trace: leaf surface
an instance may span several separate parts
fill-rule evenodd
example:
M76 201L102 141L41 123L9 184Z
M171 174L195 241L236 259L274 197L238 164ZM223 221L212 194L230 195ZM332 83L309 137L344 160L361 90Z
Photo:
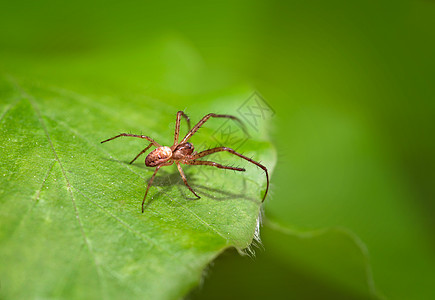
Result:
M199 282L204 267L227 247L246 248L253 239L265 184L265 174L254 166L235 157L220 155L228 162L245 167L247 172L239 173L202 166L183 166L192 188L202 197L198 201L184 185L175 166L164 167L160 170L149 193L145 213L141 213L140 206L147 182L154 170L143 165L145 155L132 165L127 163L148 144L139 139L121 138L102 145L100 141L122 132L145 133L164 145L170 145L173 141L176 108L153 99L140 96L128 102L114 94L110 96L88 96L45 84L34 84L12 77L1 82L1 102L0 139L1 149L0 202L1 208L0 245L2 289L0 293L6 298L48 297L117 299L122 298L172 299L181 297ZM250 139L240 149L244 154L261 159L270 169L274 163L273 149L268 142ZM223 121L213 121L192 138L192 142L203 147L214 146L209 136ZM230 112L231 103L221 102L207 105L217 113ZM210 111L197 112L193 108L191 116L193 123ZM183 123L182 133L188 129Z

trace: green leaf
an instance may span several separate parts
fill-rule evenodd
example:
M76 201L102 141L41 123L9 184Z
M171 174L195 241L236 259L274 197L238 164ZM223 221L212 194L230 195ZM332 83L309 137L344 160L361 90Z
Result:
M265 190L265 177L262 170L230 154L216 157L248 169L243 173L216 169L206 166L183 166L191 186L202 198L197 200L184 185L174 165L160 169L148 195L148 205L142 215L140 206L147 182L155 169L145 167L142 157L131 166L127 163L148 144L139 139L122 138L103 144L99 142L121 132L142 133L151 136L162 145L170 145L173 140L176 111L186 107L176 107L139 94L129 95L128 100L120 90L109 95L95 93L91 84L87 89L87 94L40 82L36 84L16 76L0 81L1 112L0 127L0 216L1 298L94 298L111 299L124 298L169 299L180 298L199 282L204 267L226 248L234 247L240 250L249 246L255 234L262 196ZM209 112L233 113L248 91L242 87L243 92L228 91L208 97L219 101L209 101L201 105L189 104L187 111L193 123ZM246 155L262 161L271 171L276 161L273 146L262 136L250 139L238 150ZM190 141L196 145L211 147L215 143L210 137L225 121L212 118ZM182 133L188 130L183 122Z

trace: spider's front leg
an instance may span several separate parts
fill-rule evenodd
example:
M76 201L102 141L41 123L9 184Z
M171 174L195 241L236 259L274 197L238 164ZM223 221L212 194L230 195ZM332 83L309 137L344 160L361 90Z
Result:
M263 203L265 199L268 192L269 186L269 177L268 172L266 167L250 158L243 155L237 152L230 148L226 147L218 147L214 148L202 151L196 154L191 156L190 159L189 164L204 164L198 162L204 162L202 161L195 161L198 159L211 154L218 152L226 151L252 163L264 170L265 174L266 174L267 184L265 193L262 200ZM219 168L230 169L231 169L231 167L227 167L220 165L216 163L209 164L209 165L213 165ZM239 170L237 171L241 171L243 170Z
M204 123L212 117L217 118L228 118L237 121L240 125L247 136L249 136L249 134L247 131L245 126L242 121L238 118L234 116L230 115L218 114L211 113L206 115L186 134L186 135L180 143L181 144L187 142L199 129Z
M183 116L185 118L188 125L188 130L190 131L191 129L190 120L188 116L182 111L178 111L177 113L175 129L174 140L173 148L175 148L178 143L180 127L181 120L181 116Z

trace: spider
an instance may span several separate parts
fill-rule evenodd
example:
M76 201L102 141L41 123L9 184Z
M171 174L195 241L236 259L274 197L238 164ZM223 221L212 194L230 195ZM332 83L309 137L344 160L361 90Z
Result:
M225 166L215 162L198 159L217 152L225 151L235 155L252 163L264 170L266 175L267 183L266 190L262 200L263 203L269 190L269 178L267 168L261 164L227 147L217 147L199 152L194 151L194 146L188 141L198 130L205 122L211 118L227 118L232 119L242 124L242 123L237 117L230 115L210 113L206 115L190 130L190 118L182 111L178 111L177 114L175 127L174 142L172 147L162 146L148 136L123 133L103 141L100 143L104 143L123 136L140 138L148 141L151 143L137 155L130 163L131 164L143 154L152 146L158 147L146 155L145 165L149 167L155 167L155 170L148 183L142 203L142 214L144 211L144 204L149 190L158 171L161 167L176 164L179 172L187 188L198 198L200 197L190 186L182 169L180 164L193 165L205 165L212 166L223 169L227 169L237 171L247 171L243 168ZM189 131L179 143L179 136L181 117L185 118L189 128Z

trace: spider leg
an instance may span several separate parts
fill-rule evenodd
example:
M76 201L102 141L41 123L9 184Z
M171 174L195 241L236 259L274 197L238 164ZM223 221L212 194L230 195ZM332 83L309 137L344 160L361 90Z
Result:
M231 115L224 115L211 113L206 115L186 134L186 135L180 143L184 143L190 139L206 121L212 117L217 118L227 118L232 119L238 122L241 126L246 135L250 136L249 135L246 129L246 128L239 118L236 117Z
M266 190L262 200L263 203L265 199L268 192L269 186L269 177L268 172L266 167L250 158L243 155L237 152L230 148L226 147L215 147L217 148L208 149L191 156L191 160L195 160L200 158L214 153L219 152L225 151L235 155L252 163L264 170L265 174L266 174L267 184ZM189 161L190 164L193 161Z
M183 116L186 120L188 125L188 129L189 131L191 130L191 126L189 117L182 111L178 111L177 114L176 121L174 138L174 142L173 147L178 144L179 134L180 128L181 116Z
M143 135L139 135L124 133L122 133L118 135L103 141L100 143L104 143L122 136L135 137L148 140L150 142L155 146L157 147L161 147L161 145L159 144L151 138L147 136Z
M142 214L144 211L144 205L147 195L148 191L152 184L155 176L160 168L163 166L167 166L173 164L173 162L168 162L170 163L165 163L161 165L157 166L154 172L147 185L146 191L142 202Z
M179 162L176 162L177 166L177 167L182 178L185 184L188 188L197 198L202 198L196 194L194 190L190 187L188 183L185 175L183 171Z
M226 166L222 165L215 162L210 161L206 161L194 160L193 161L189 161L185 162L185 164L192 165L205 165L214 166L218 168L224 169L228 169L238 171L247 171L243 168L241 168Z
M147 151L152 145L153 147L153 145L151 142L147 147L140 152L130 163L131 164L141 155Z

